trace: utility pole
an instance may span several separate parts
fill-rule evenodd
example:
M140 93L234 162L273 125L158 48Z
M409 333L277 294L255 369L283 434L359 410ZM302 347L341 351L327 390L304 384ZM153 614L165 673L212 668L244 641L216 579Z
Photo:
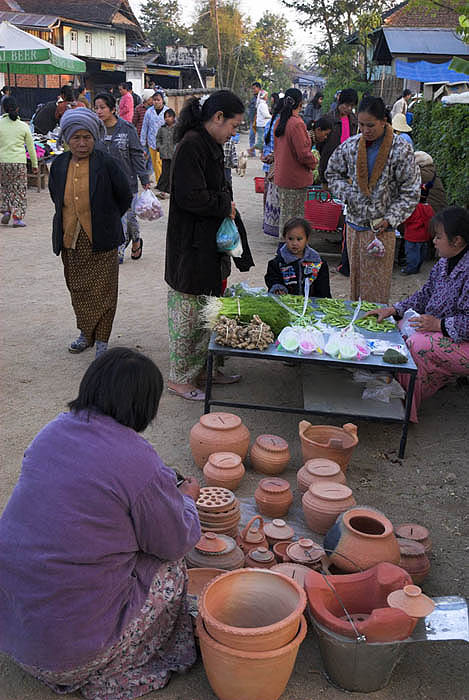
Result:
M217 39L218 66L218 87L223 87L222 66L222 59L221 48L220 33L218 11L218 0L213 0L213 15L215 20L215 24Z

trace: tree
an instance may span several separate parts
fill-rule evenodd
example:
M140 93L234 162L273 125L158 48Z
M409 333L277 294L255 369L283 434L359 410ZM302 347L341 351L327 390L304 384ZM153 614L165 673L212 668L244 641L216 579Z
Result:
M184 26L182 20L182 14L177 0L148 0L142 5L140 19L145 35L150 44L160 53L164 54L166 46L186 42L188 38L188 30Z
M274 72L282 66L285 54L291 43L292 37L287 20L284 16L266 11L255 25L255 31L257 35L264 63Z

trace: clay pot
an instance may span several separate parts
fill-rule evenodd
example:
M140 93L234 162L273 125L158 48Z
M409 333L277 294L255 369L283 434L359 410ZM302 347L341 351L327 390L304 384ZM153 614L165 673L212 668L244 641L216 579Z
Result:
M287 442L283 438L273 435L264 434L257 437L250 453L250 460L252 465L255 470L262 473L275 475L279 474L285 470L291 458Z
M273 545L273 551L278 563L282 563L291 562L286 552L287 548L292 543L289 541L285 541L283 542L279 542Z
M400 561L399 566L407 571L410 575L414 584L418 585L424 581L430 570L430 563L423 544L410 540L398 539L400 554Z
M313 425L307 421L301 421L299 424L299 434L302 447L302 451L304 462L310 459L323 458L329 459L338 463L343 471L345 472L354 449L358 443L357 430L357 426L351 423L344 424L342 428L325 425Z
M427 555L431 553L431 549L432 545L428 529L418 524L410 523L404 523L395 527L395 533L397 537L418 542L424 546Z
M294 535L294 530L282 519L275 519L271 522L265 524L264 531L269 545L274 545L280 542L291 542Z
M346 484L346 478L338 463L328 459L320 458L308 460L297 474L297 482L298 488L302 493L306 492L310 485L320 480L333 481L337 483Z
M192 568L188 570L188 594L199 597L203 589L208 582L221 574L225 573L225 570L216 568Z
M397 590L390 593L387 598L388 605L393 608L397 608L408 615L410 617L415 618L426 617L432 613L435 607L434 600L423 594L420 587L413 585L407 585L401 590Z
M327 534L324 540L324 547L331 563L343 572L355 572L368 569L381 562L387 562L398 565L400 560L400 554L398 542L394 534L391 522L383 513L371 508L358 506L349 510L338 517L336 522Z
M250 550L250 552L246 555L245 560L245 567L261 568L270 569L276 562L274 555L268 548L264 547L259 547L259 548Z
M338 515L345 511L356 503L351 490L348 486L334 482L320 481L311 485L302 497L302 503L304 516L309 528L315 532L325 534L334 523Z
M268 543L264 531L264 522L262 516L253 516L242 531L238 534L237 541L238 545L245 554L248 554L250 550L260 547L264 547L268 548Z
M304 639L307 629L306 621L303 614L300 619L300 628L295 637L286 645L274 650L257 652L233 649L219 643L212 639L204 627L203 622L199 614L197 622L202 658L206 674L211 687L216 696L220 700L278 700L283 693L291 676L300 644Z
M216 412L203 415L190 431L190 445L194 461L198 467L202 469L211 454L218 452L233 452L237 454L244 460L248 451L250 436L249 430L235 414L220 412Z
M235 540L226 535L218 535L212 532L208 532L203 535L195 546L186 556L186 561L189 568L216 568L226 570L232 570L240 568L244 565L244 554L236 544Z
M280 518L286 515L293 501L293 496L289 484L286 480L276 477L261 479L254 495L258 509L263 515L274 518Z
M223 487L234 491L239 485L245 472L244 466L239 455L232 452L218 452L210 455L208 460L203 469L204 479L207 486L214 486Z
M271 568L271 572L272 571L283 574L290 577L295 581L302 587L304 587L305 580L306 576L311 570L303 565L289 562L277 564Z
M256 568L245 568L220 576L209 583L201 595L199 606L199 612L203 619L207 631L213 639L233 649L253 652L277 649L289 643L297 634L301 616L306 604L306 597L302 588L291 579L280 574Z
M294 543L290 544L287 548L286 553L291 562L301 564L306 567L318 570L322 569L322 560L325 556L325 552L323 548L310 539L303 538Z

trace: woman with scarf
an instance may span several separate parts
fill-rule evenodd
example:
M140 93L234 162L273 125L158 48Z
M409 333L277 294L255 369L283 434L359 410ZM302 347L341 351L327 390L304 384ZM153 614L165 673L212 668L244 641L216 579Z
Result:
M394 229L411 215L419 201L421 184L420 172L410 145L393 132L392 126L388 123L385 106L382 99L369 96L363 99L358 107L358 122L361 134L350 137L336 149L330 158L326 173L327 182L333 195L347 204L346 237L350 264L351 298L384 303L389 301L396 238ZM369 253L375 238L384 246L379 255Z
M164 113L168 108L164 103L164 95L160 92L155 92L153 96L153 106L148 109L145 114L140 135L140 139L142 147L149 150L154 172L155 182L157 185L162 172L162 162L156 146L156 138L160 127L165 124Z
M121 218L131 205L132 195L125 172L116 166L116 161L108 154L95 149L95 143L104 138L105 128L98 116L86 108L82 107L65 111L60 123L64 140L69 144L70 151L62 154L55 159L51 167L49 179L49 191L55 206L52 238L54 254L62 256L66 283L70 293L80 335L68 348L71 353L80 353L95 344L97 357L106 350L116 310L118 289L118 246L124 241Z

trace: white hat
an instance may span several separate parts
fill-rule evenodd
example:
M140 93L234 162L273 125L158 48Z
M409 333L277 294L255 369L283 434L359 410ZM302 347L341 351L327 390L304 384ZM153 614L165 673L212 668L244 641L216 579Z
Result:
M149 99L153 97L154 91L153 89L144 89L142 92L142 100L145 102L149 100Z
M412 131L412 128L408 124L406 118L404 114L396 114L392 120L392 127L395 131L408 133Z

